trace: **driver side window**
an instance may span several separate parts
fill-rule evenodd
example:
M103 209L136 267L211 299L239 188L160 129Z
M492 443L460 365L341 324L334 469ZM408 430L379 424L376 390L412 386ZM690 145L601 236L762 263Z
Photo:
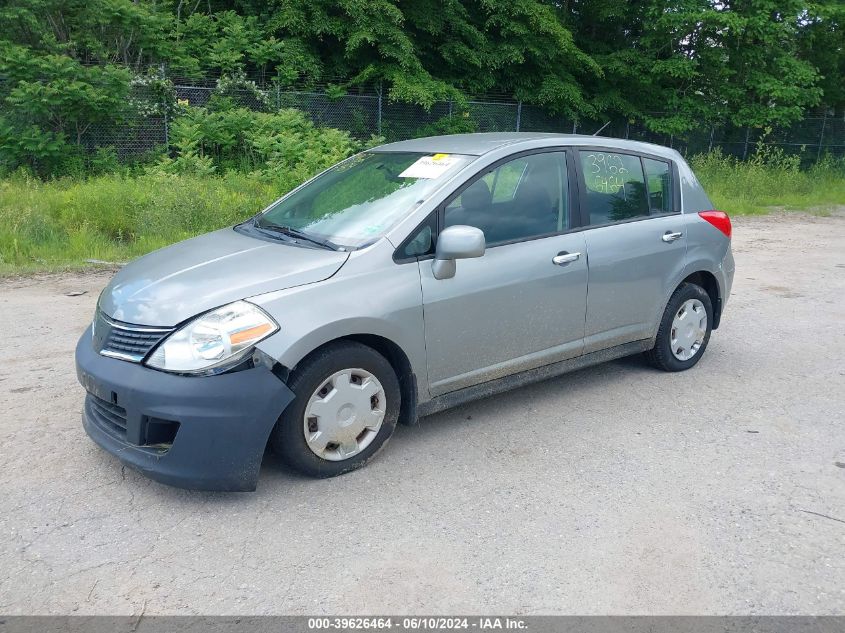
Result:
M530 239L560 232L568 229L568 184L565 152L559 151L522 156L502 164L478 178L467 187L445 209L445 226L466 225L477 227L484 232L488 246Z

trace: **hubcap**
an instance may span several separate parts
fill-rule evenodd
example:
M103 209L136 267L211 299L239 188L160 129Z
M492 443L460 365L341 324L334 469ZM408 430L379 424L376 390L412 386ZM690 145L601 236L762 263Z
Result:
M672 354L681 361L689 360L697 354L704 341L707 329L707 315L706 310L702 302L696 299L690 299L683 303L677 312L673 320L670 337L670 343Z
M303 428L306 442L311 451L321 458L332 461L345 460L365 450L376 437L383 422L386 408L386 397L382 385L374 375L363 369L345 369L330 376L321 384L310 398L305 410Z

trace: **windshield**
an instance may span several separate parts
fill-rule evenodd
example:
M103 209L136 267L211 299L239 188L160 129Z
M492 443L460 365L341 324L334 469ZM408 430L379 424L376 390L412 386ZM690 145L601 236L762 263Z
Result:
M382 235L441 184L446 176L455 172L472 160L473 156L446 154L365 152L338 164L297 191L277 201L256 218L255 225L265 229L294 229L302 234L346 248L356 248L369 244Z

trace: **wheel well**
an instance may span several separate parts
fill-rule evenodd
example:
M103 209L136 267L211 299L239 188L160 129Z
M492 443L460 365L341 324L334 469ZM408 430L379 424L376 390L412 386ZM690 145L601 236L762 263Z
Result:
M367 334L355 334L337 338L327 342L311 352L308 356L328 345L345 340L358 342L373 349L386 358L393 368L399 382L401 394L401 404L399 418L399 423L408 425L416 423L417 387L416 378L406 354L397 344L386 338L377 335Z
M712 273L705 271L698 271L686 277L682 283L693 283L703 288L709 295L713 309L714 317L713 329L717 329L719 325L721 316L722 306L718 281Z

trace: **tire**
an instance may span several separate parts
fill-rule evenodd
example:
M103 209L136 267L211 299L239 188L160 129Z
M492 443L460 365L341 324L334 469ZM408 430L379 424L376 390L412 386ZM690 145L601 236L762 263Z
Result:
M343 341L328 346L307 357L291 374L288 385L296 397L285 410L271 433L270 448L290 467L304 474L319 478L333 477L362 467L384 446L394 431L400 411L401 395L398 379L390 363L380 354L368 346L353 341ZM378 428L357 429L368 420L374 425L383 410L383 417ZM360 451L352 454L348 448L354 444ZM379 387L379 391L372 396L368 393Z
M710 298L706 291L699 286L691 283L683 283L675 291L671 297L662 316L654 347L646 353L647 358L656 367L665 371L674 372L687 370L694 366L704 354L712 332L713 310ZM706 325L702 339L698 342L699 334L693 332L700 332L701 307L706 315ZM673 327L677 316L682 319L676 322L682 325L677 328ZM676 336L673 350L673 330ZM685 313L682 318L680 312L685 307ZM688 353L693 353L688 358L684 358ZM693 323L683 323L688 319ZM699 347L694 346L697 341Z

